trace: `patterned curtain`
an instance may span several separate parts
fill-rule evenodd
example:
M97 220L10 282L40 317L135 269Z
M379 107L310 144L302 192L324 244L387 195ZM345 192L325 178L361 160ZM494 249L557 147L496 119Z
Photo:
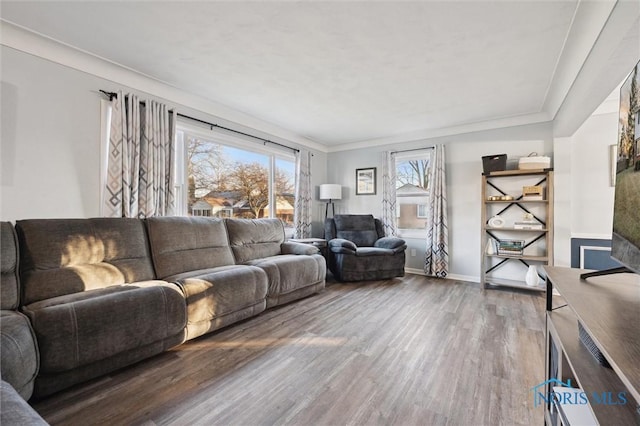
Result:
M311 183L311 153L306 150L302 149L296 153L295 209L294 210L295 238L307 238L311 237L312 208L312 200L313 202Z
M382 202L382 214L381 219L386 236L397 236L396 215L396 174L395 153L390 151L386 151L383 153L382 182L382 193L383 197Z
M443 145L436 145L433 150L429 180L430 184L429 199L429 208L427 226L426 255L424 269L426 275L439 277L443 278L447 276L449 264L448 249L447 204L446 186L445 177L445 153Z
M112 113L111 118L105 206L106 217L133 217L142 218L154 216L166 216L173 215L175 210L174 185L174 177L175 155L174 150L175 128L175 112L169 110L165 105L152 101L141 103L137 96L130 94L124 95L120 91L112 103Z

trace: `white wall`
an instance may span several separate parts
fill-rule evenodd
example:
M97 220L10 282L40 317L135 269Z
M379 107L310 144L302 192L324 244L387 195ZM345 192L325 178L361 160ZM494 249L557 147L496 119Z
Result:
M1 85L0 206L0 219L12 221L29 218L54 218L91 217L99 215L100 169L100 95L98 90L134 92L146 99L152 98L176 107L179 112L270 139L295 147L300 145L231 123L223 119L200 112L186 105L178 105L120 84L1 45ZM326 179L326 153L314 152L312 163L313 181L315 188ZM313 224L314 235L322 236L322 217L318 214L320 207L318 203Z
M613 219L613 206L615 190L610 184L610 159L609 146L616 143L618 128L618 98L616 89L612 97L608 98L594 114L589 117L571 137L557 138L554 141L555 171L555 215L554 258L556 266L571 266L571 238L591 238L610 239Z
M99 202L99 178L100 98L96 92L101 87L95 78L7 48L2 47L2 92L1 103L2 113L1 156L2 172L0 209L2 220L41 217L85 217L97 215Z
M613 215L613 206L615 190L610 184L610 163L609 146L616 143L618 128L618 113L612 113L593 115L581 126L571 138L572 152L572 201L571 212L572 236L586 238L611 238Z
M398 145L332 153L328 154L328 177L336 183L343 185L346 196L341 202L341 211L345 213L370 213L378 217L381 213L381 179L382 151L424 147L442 143L446 145L446 163L447 171L450 272L451 277L475 281L479 280L480 268L480 238L481 234L480 217L480 199L482 164L481 156L506 153L511 160L509 166L514 167L518 158L535 151L542 155L552 155L553 141L551 123L544 123L431 139ZM377 195L356 196L354 187L355 169L365 167L378 167ZM416 248L417 257L408 257L407 268L422 270L424 255L424 242L418 239L407 239L409 248Z
M572 150L573 146L571 138L554 138L554 265L559 266L570 266L571 262L571 250L570 243L572 228L571 218L573 193L572 182Z

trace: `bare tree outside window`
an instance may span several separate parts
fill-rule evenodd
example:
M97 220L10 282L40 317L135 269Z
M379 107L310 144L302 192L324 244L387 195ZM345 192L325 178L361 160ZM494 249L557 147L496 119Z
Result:
M429 159L417 159L413 160L401 161L397 163L396 171L397 183L396 187L398 188L406 184L410 184L424 189L428 189Z
M262 154L194 137L186 133L185 138L187 146L188 200L188 211L190 215L221 217L255 218L268 217L278 217L289 227L293 226L294 209L295 165L293 160L277 157L273 154ZM270 191L274 192L275 208L270 208ZM273 180L270 186L271 166L274 162ZM275 157L275 161L271 162L270 157Z
M264 210L269 204L268 169L258 163L246 163L236 162L233 168L227 176L229 187L236 193L243 204L237 205L241 210L240 217L255 218L263 217Z
M225 176L229 171L228 162L223 155L223 147L216 143L188 136L187 139L187 170L189 182L188 201L190 206L194 204L196 200L212 190L222 191L226 191L226 185Z

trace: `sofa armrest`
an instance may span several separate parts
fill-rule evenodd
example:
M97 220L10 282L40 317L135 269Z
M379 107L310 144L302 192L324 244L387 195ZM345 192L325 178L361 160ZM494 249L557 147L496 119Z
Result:
M329 248L333 253L340 254L353 254L355 255L357 248L356 244L351 241L344 239L336 238L328 241Z
M0 423L10 425L48 425L48 423L26 402L10 384L4 381L0 381L0 406L2 406L0 413Z
M281 254L310 255L317 254L321 251L318 248L312 245L295 242L288 241L281 244Z
M407 247L405 240L395 237L384 237L379 239L374 243L374 247L390 249L397 253L398 252L404 251Z

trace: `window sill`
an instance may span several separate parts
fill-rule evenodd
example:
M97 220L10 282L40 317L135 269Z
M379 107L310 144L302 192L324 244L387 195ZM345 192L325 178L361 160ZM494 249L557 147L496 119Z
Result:
M397 234L399 238L418 239L425 239L426 237L426 230L421 229L419 230L408 230L404 229L406 230L398 230Z

